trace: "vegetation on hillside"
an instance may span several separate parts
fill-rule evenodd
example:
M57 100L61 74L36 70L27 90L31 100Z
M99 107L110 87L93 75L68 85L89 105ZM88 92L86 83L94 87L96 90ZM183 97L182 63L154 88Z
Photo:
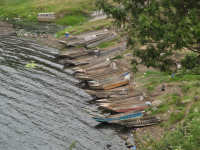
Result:
M120 28L123 28L129 39L128 42L132 50L136 60L133 60L133 70L137 71L136 65L143 64L148 67L155 67L167 72L152 71L148 71L143 74L139 71L136 80L138 86L147 90L150 94L155 93L161 95L153 98L161 101L161 105L149 111L155 115L161 116L164 120L160 126L166 131L164 136L158 141L154 141L154 139L147 139L146 144L142 144L138 147L143 150L196 150L200 149L200 141L199 137L200 131L200 96L200 63L199 59L200 49L199 45L200 39L200 25L199 21L200 13L200 2L193 0L188 0L184 1L176 0L164 0L160 1L154 0L97 0L98 7L104 10L109 15L113 17ZM182 68L173 70L173 66L177 61L181 63ZM162 85L166 85L166 91L163 93L161 89ZM179 59L174 56L178 53L182 55ZM168 73L172 70L173 74Z
M97 3L100 9L103 9L108 15L112 16L119 25L124 28L124 31L127 32L129 39L129 43L133 50L134 55L141 59L140 63L142 63L149 67L157 67L165 71L170 69L170 66L175 62L171 58L175 51L185 48L191 51L195 52L200 53L199 40L200 42L200 24L199 19L200 9L200 2L193 0L179 1L181 0L161 0L163 1L152 0L97 0ZM141 45L143 46L141 49Z
M103 28L109 28L112 24L112 19L103 19L105 20L100 20L89 22L85 22L82 24L80 24L68 27L62 31L58 32L57 35L58 37L62 36L67 32L73 35L77 35L83 33L83 32L87 32L97 30L99 30Z
M41 0L1 0L0 3L0 18L7 19L5 18L11 19L16 18L20 18L24 20L25 21L36 21L36 18L38 13L47 12L55 12L58 17L57 23L59 24L66 25L72 25L79 24L87 20L88 15L91 11L95 9L94 1L92 0Z
M148 91L151 95L158 94L159 95L152 98L155 100L160 100L161 104L157 107L147 110L154 115L160 116L164 120L160 125L165 132L163 136L159 142L153 139L148 138L143 144L139 145L141 150L162 150L160 149L169 150L198 150L200 146L199 139L200 127L199 129L200 124L199 120L200 112L200 74L193 73L193 70L179 70L179 72L173 75L169 74L165 72L155 71L148 71L143 74L142 75L139 71L136 80L137 84L142 88L147 89L147 93ZM165 85L165 91L161 91L162 85Z
M140 145L141 150L198 150L200 146L200 118L200 61L199 57L200 49L198 44L200 40L200 29L199 14L200 2L193 0L188 0L184 1L176 0L161 0L163 1L151 0L97 0L98 6L115 19L116 23L122 28L129 38L129 44L132 49L133 53L138 59L133 61L133 70L137 71L136 65L141 63L149 67L157 67L164 71L169 71L174 60L180 61L182 65L182 69L173 74L169 74L169 72L152 71L148 71L143 74L138 73L136 80L140 87L146 89L148 93L161 92L160 86L164 84L167 85L166 90L174 87L178 90L173 90L165 92L160 96L155 98L161 100L161 105L154 109L148 110L155 115L165 115L165 121L160 126L165 129L166 133L160 141L155 141L151 140L147 145ZM71 26L56 34L59 36L64 35L66 31L74 35L89 31L110 27L112 23L113 19L107 19L99 21L87 22L89 13L95 9L94 0L0 0L0 19L21 18L26 21L36 21L37 14L41 12L55 12L58 17L57 24L67 25ZM174 59L174 53L181 52L185 48L192 52L180 59ZM101 43L97 48L108 48L118 43L118 39L114 39L113 41ZM32 64L26 64L28 68L36 66L33 62ZM124 57L119 55L112 59L120 59ZM69 149L75 148L75 142L73 142Z

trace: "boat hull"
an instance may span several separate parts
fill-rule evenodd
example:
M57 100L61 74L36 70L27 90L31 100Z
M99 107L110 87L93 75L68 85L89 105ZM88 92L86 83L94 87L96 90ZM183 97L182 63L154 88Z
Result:
M144 116L143 115L143 113L141 112L137 112L139 113L132 113L123 115L118 117L119 116L115 117L104 118L100 118L94 117L94 119L98 122L105 122L109 123L110 122L111 123L112 122L126 120L136 118Z
M123 80L125 81L122 81L114 83L104 85L92 86L94 85L89 85L90 89L97 90L109 90L119 87L124 86L130 83L129 82L128 80Z

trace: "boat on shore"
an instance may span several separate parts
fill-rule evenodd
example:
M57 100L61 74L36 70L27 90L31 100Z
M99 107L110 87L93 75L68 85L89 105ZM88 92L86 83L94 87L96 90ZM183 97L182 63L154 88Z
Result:
M98 122L112 123L120 121L125 120L136 118L139 118L143 116L143 112L136 112L138 113L132 112L134 113L128 113L113 115L110 116L105 118L101 117L92 117Z
M130 91L130 88L129 90L126 86L126 88L122 88L117 91L111 91L113 92L120 93L120 92L122 93L121 96L115 97L104 98L96 100L97 103L110 103L114 104L118 103L122 103L130 100L131 101L135 100L136 101L141 102L145 99L141 92Z
M90 80L94 80L92 81L98 80L105 79L106 75L107 77L112 75L112 73L117 73L117 71L115 70L110 69L112 68L99 68L101 69L97 69L96 72L92 73L92 74L88 72L84 73L77 73L75 74L75 78L76 78L83 81Z
M98 90L108 90L123 86L129 84L129 81L127 80L123 80L119 81L116 81L112 83L108 83L104 84L105 83L99 83L95 81L91 81L87 82L89 83L89 89Z
M110 41L114 39L115 37L116 39L116 33L107 31L98 31L102 33L93 33L83 34L67 40L63 40L59 42L63 44L67 47L77 47L81 46L89 48L91 48L95 47L101 43L108 41Z
M140 111L138 112L132 112L116 114L117 115L111 115L107 117L92 117L98 122L103 123L107 123L116 124L130 128L138 128L142 127L155 125L160 123L162 120L160 118L153 116L147 116L144 112Z
M85 70L84 72L80 73L80 72L75 74L75 77L80 80L85 81L92 81L92 80L94 81L99 80L97 81L102 81L109 78L113 77L113 73L115 77L116 76L119 76L125 72L126 71L128 70L120 68L120 65L117 64L119 63L114 61L110 63L111 64L107 66L102 68L102 67L97 68L94 70Z
M89 64L89 62L87 61L77 61L66 59L62 59L64 60L60 60L59 63L64 65L64 67L69 67L80 66Z
M117 124L130 128L138 128L143 127L150 126L158 124L162 121L161 119L154 116L144 116L144 117L133 119L122 121Z
M146 99L142 96L137 96L138 95L134 96L127 96L119 98L102 99L98 100L97 100L99 107L103 108L103 109L115 112L121 112L138 111L142 111L152 106L152 102L150 101L144 100Z
M71 69L76 73L84 73L91 74L96 72L94 71L101 69L106 69L104 68L109 67L111 62L108 60L103 60L105 61L97 62L92 62L89 64L85 66L77 67Z
M67 50L63 52L57 57L62 60L58 61L66 67L70 66L74 73L75 78L79 79L80 81L79 87L84 88L87 93L94 98L88 102L94 103L101 108L107 111L107 110L113 113L118 113L115 115L110 115L106 117L93 117L97 122L104 123L110 123L122 125L128 127L141 127L156 124L160 122L158 118L149 116L143 112L154 104L150 96L147 98L146 94L133 88L134 86L130 82L131 76L130 69L127 65L129 58L126 63L124 60L116 59L116 56L122 56L122 50L126 50L126 45L120 46L118 45L109 49L104 49L92 48L104 41L108 41L115 37L115 32L112 33L108 31L101 31L99 32L86 33L78 36L72 36L61 41L67 48ZM93 116L98 114L94 113Z
M67 59L65 58L70 59L76 59L80 57L93 56L97 55L99 51L100 50L87 50L84 48L70 48L64 51L61 51L60 54L57 55L57 58L58 60L63 59Z
M128 73L123 73L122 75L114 77L113 76L109 78L103 80L97 81L88 81L88 85L90 89L97 90L109 90L114 89L118 87L124 86L129 84L130 80L130 73L126 72Z
M128 95L128 88L126 87L120 87L119 90L115 91L109 90L106 91L102 90L84 90L94 98L92 101L98 102L98 100L100 100L104 99L106 101L108 100L106 99L113 98L119 97L117 98L123 97Z
M136 106L132 106L123 108L124 107L120 108L116 108L110 109L111 111L116 112L123 113L133 111L143 111L148 108L150 107L146 105L140 106L134 105Z
M132 104L131 102L129 103L122 103L116 106L112 106L112 104L106 103L100 103L99 106L104 109L115 112L122 112L137 111L142 111L150 107L150 105L145 103L139 103L139 102L135 104Z

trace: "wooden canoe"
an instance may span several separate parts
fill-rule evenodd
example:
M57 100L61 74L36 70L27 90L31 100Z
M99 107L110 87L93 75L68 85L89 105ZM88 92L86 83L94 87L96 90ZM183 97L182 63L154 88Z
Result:
M129 92L128 90L122 90L120 91L113 91L113 93L117 93L120 92L124 94L122 95L121 93L121 96L117 97L110 97L106 99L100 99L96 101L99 103L113 103L111 104L118 103L123 103L125 100L125 102L130 99L133 100L141 101L140 99L141 95L143 98L142 93L138 93L134 94L134 92L130 93Z
M88 72L93 70L96 71L98 69L104 69L106 67L110 66L111 61L110 63L110 61L106 61L105 59L101 59L103 60L99 62L100 61L94 61L89 63L88 65L80 67L73 68L73 72L74 71L77 73L88 73Z
M129 80L121 80L123 81L119 81L112 83L103 85L99 84L94 85L96 84L90 84L89 82L89 88L95 90L109 90L119 87L124 86L128 84L129 84Z
M57 59L61 59L65 58L72 59L76 59L82 57L93 56L97 56L98 54L98 50L85 50L84 48L80 48L80 50L73 49L75 50L71 51L73 50L69 51L71 50L63 52L61 52L57 57Z
M128 120L129 119L138 118L143 116L143 113L141 112L134 113L136 112L127 114L114 115L106 118L96 117L92 117L98 122L104 122L111 123L117 121Z
M123 108L125 109L121 108L123 109L117 109L113 111L117 112L121 112L120 113L124 112L137 111L143 111L149 107L150 106L145 105L143 106L137 106L130 108Z
M117 112L123 112L138 111L142 111L150 107L148 106L150 105L144 105L146 104L140 105L141 104L135 105L123 105L122 103L122 106L113 107L107 106L103 106L101 105L100 107L110 111Z
M81 61L83 62L79 61L81 62L77 61L65 59L63 59L59 61L59 63L64 65L65 67L68 66L79 66L86 65L90 62L85 61Z
M98 80L102 80L106 78L111 78L109 77L113 76L113 74L115 75L123 73L123 71L117 70L113 70L113 69L108 67L108 68L97 69L96 71L92 72L88 72L84 74L85 73L77 73L75 74L75 78L86 81L89 81L94 80L92 81Z
M103 41L108 41L112 38L110 37L114 38L112 37L117 37L112 33L106 33L96 36L97 35L92 35L84 37L79 36L77 40L69 41L65 43L66 45L66 46L70 47L83 46L87 46L92 47L91 44L92 46L95 42L96 45L97 41L99 43L105 42ZM109 36L110 38L108 38Z
M107 103L107 105L113 106L117 106L123 104L128 104L126 103L130 104L134 104L143 103L145 102L145 99L141 100L141 98L140 100L141 94L136 95L138 94L133 95L135 94L131 95L130 93L129 95L121 97L111 98L107 99L104 101L99 100L99 103Z
M75 78L80 80L83 81L93 81L95 79L91 77L86 75L75 75Z
M119 122L118 124L128 127L133 127L137 128L138 127L142 127L149 126L157 124L161 122L161 120L156 117L146 116L147 117L142 117L140 118L127 120Z
M91 48L95 47L104 42L110 41L116 38L117 37L116 34L107 34L107 35L103 37L98 39L91 42L87 42L86 45L87 48Z
M109 102L103 103L105 102L101 102L100 101L99 106L107 108L111 108L126 107L135 106L135 105L139 106L148 105L145 101L141 101L141 102L137 99L135 100L125 102L121 101L123 102L117 103L117 104L113 102L114 103L110 102L109 104Z
M114 61L110 61L109 57L113 57L113 55L116 55L115 51L111 49L112 50L105 50L105 52L101 52L101 53L100 57L95 58L91 60L89 64L84 66L73 68L74 71L78 73L93 74L95 74L98 69L98 72L103 72L105 68L109 68L115 70L120 70L124 72L127 72L128 69L121 63L119 63L121 62L116 60ZM104 53L108 53L108 55L105 55L104 57Z
M97 103L99 99L103 99L107 100L109 98L118 97L122 97L128 95L128 91L125 89L121 89L123 90L113 91L100 91L86 90L84 90L94 98L93 100L97 100Z

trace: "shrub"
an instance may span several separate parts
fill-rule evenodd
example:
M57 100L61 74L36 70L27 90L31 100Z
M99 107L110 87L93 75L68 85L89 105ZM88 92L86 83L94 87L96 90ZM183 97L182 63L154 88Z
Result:
M118 55L113 58L111 59L113 60L118 59L122 59L124 57L122 55Z
M182 66L186 69L195 69L196 68L197 69L198 68L199 70L200 66L200 56L199 56L195 54L189 54L191 55L186 55L185 57L181 62Z
M172 124L176 123L180 121L184 118L185 115L184 112L180 112L176 113L172 113L170 117L170 123Z

